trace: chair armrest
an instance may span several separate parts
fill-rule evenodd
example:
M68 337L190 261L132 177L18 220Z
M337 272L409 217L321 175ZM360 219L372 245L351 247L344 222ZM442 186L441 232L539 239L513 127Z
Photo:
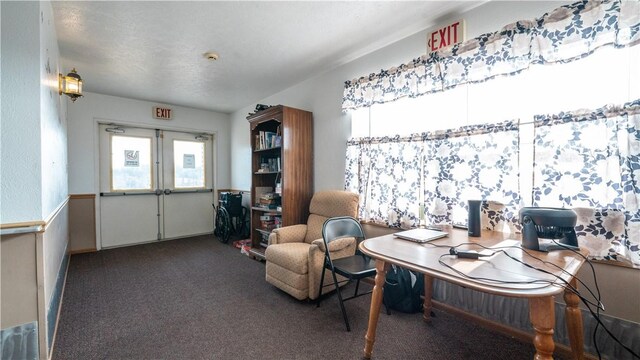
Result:
M356 238L350 237L335 240L329 243L329 253L337 252L351 245L355 244ZM317 239L312 241L312 245L316 245L324 254L325 248L323 239Z
M275 229L271 233L268 241L269 245L286 243L297 242L304 242L307 230L307 224L298 224Z

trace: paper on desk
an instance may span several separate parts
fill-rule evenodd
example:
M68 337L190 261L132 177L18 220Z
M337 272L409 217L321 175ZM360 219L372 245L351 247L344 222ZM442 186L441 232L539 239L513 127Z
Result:
M494 256L479 258L481 259L466 259L451 257L446 257L441 260L456 270L466 275L466 279L480 283L502 288L525 289L532 289L543 288L556 281L556 277L527 267L523 264L516 261L499 250L502 250L515 258L530 263L534 263L536 267L543 267L541 263L526 255L519 247L520 242L516 240L506 240L491 247L491 250L485 249L479 253L489 255L495 252ZM550 268L544 267L545 270L553 272ZM529 283L533 281L541 281L539 282ZM469 249L474 248L470 245Z

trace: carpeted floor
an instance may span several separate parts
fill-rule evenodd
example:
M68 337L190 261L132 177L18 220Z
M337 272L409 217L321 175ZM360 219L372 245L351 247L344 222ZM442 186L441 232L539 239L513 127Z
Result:
M353 329L346 333L335 294L328 297L318 309L314 303L295 300L264 281L264 264L240 254L238 249L220 243L212 237L196 237L76 255L71 257L53 356L53 360L72 359L361 359L367 325L370 296L364 296L347 302L346 307ZM380 314L373 359L532 359L534 347L503 336L440 311L431 324L424 324L420 314L405 314L394 312L390 316Z

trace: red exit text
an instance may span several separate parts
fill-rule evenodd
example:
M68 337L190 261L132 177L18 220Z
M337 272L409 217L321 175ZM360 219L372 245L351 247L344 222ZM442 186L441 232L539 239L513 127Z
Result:
M170 108L157 107L153 107L153 117L157 119L170 120L172 119L172 109Z
M464 41L464 20L460 20L449 25L434 31L428 36L427 43L429 52L432 52L443 49L456 44Z

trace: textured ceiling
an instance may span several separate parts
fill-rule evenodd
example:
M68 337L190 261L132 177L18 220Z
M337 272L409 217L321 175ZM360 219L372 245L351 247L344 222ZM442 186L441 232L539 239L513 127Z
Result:
M250 2L246 1L224 2L118 2L98 1L64 2L53 1L53 6L60 51L65 72L75 66L83 78L86 91L223 112L231 112L291 86L321 72L342 64L433 25L441 17L456 14L478 5L479 2L440 1L436 2L325 2ZM202 55L207 51L220 53L219 61L209 62Z

